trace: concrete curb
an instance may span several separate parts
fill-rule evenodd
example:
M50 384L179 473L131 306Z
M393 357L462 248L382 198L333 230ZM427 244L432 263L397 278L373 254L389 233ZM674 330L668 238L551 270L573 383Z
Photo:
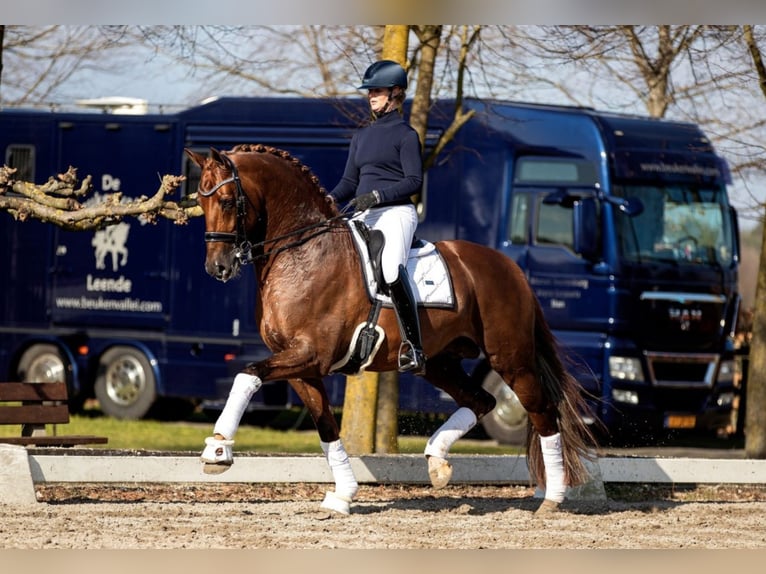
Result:
M324 458L316 455L267 455L235 454L234 464L225 474L205 475L197 454L161 453L144 454L135 452L101 454L98 449L88 449L87 453L65 449L51 453L49 448L43 454L13 445L0 445L0 503L26 504L36 502L33 484L42 483L287 483L297 482L332 483L332 476ZM567 498L571 500L606 500L604 483L721 484L766 484L766 460L690 458L626 457L602 457L585 461L592 478L588 483L568 491ZM453 466L452 484L531 484L525 455L452 455L449 459ZM396 455L350 456L351 465L359 483L414 484L431 484L423 455Z
M32 504L37 503L27 451L25 447L17 445L0 444L0 504L17 505Z
M248 483L271 482L332 482L332 475L323 457L316 455L256 455L235 453L234 464L227 472L217 475L204 475L197 454L161 453L142 454L131 451L121 454L102 455L94 448L87 455L69 454L65 448L60 453L28 454L33 482L239 482ZM600 473L602 482L749 484L766 484L766 460L735 459L638 457L600 457L594 461L585 461L592 474ZM529 484L530 480L525 455L455 455L449 457L453 467L453 483L507 483ZM358 482L403 483L430 483L423 454L350 456L350 460Z

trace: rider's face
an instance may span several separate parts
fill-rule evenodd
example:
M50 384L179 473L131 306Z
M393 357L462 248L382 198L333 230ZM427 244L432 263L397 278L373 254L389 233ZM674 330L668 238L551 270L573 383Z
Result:
M390 91L389 88L371 88L368 92L368 99L372 112L379 113L385 111L389 103L389 95Z

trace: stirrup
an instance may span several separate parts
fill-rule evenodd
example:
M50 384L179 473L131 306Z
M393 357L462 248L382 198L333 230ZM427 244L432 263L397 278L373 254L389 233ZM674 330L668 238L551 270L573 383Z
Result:
M398 360L398 372L410 372L415 375L424 375L426 368L426 357L422 350L416 347L409 341L403 341L401 345Z

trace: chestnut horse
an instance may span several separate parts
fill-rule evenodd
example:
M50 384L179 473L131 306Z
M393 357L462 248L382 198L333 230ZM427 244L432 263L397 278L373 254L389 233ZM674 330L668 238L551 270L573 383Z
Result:
M223 282L237 276L242 265L253 261L258 285L256 313L262 338L274 355L251 364L236 376L226 404L201 456L206 473L222 472L232 464L233 437L247 403L263 381L287 379L310 413L335 481L335 490L327 493L321 507L347 514L358 488L322 380L347 352L356 326L366 321L371 305L348 224L309 169L286 151L260 145L237 145L227 153L212 149L210 158L188 150L184 150L201 169L198 199L206 220L206 272ZM454 290L454 308L419 308L423 347L427 357L425 379L454 398L459 408L429 440L425 452L431 481L436 489L447 484L452 473L447 455L451 445L496 406L494 397L464 371L460 360L484 355L491 366L515 392L530 417L526 459L532 478L545 487L545 497L538 511L555 510L564 497L565 487L581 484L589 478L582 458L590 457L593 438L583 419L587 409L577 381L567 373L558 354L557 344L543 316L542 310L521 269L501 252L470 242L455 240L434 243L447 265ZM401 337L393 309L383 307L378 320L386 335L367 371L396 371Z

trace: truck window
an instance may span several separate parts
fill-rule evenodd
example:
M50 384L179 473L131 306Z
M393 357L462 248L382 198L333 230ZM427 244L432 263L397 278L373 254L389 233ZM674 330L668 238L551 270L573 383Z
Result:
M574 251L572 209L563 207L556 204L548 204L542 203L542 197L538 206L538 214L535 237L535 243L565 246Z
M508 237L512 244L525 244L527 241L527 222L529 218L529 213L530 195L525 193L515 193L512 200L510 221L508 233Z
M558 185L566 183L575 186L592 186L599 182L595 165L587 160L563 158L543 158L530 156L518 158L514 174L514 184L542 185L540 184Z
M18 181L35 182L35 147L31 145L23 145L11 144L6 148L5 163L8 167L17 169L15 176Z
M637 217L617 216L616 221L623 257L642 261L651 260L694 263L730 265L734 251L734 235L726 215L727 206L725 193L719 189L702 189L695 186L676 184L675 185L615 186L616 195L639 198L644 205L644 212Z
M183 171L186 179L183 183L183 197L197 192L198 187L201 174L201 169L184 154L183 163ZM204 154L207 153L207 150L194 150Z

